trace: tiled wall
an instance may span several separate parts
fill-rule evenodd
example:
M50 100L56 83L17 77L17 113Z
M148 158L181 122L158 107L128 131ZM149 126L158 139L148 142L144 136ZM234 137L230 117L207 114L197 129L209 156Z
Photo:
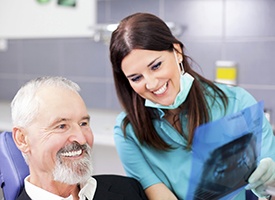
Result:
M274 101L275 95L275 47L275 0L165 0L98 0L98 23L116 23L121 19L134 12L152 12L167 21L176 22L184 27L184 32L179 38L186 46L188 54L199 64L201 72L210 79L215 79L215 60L235 60L238 64L238 84L249 91L259 100L264 100L267 108L272 109L272 121L275 125L275 105ZM120 109L119 105L115 95L109 59L108 45L101 42L95 42L91 39L76 39L12 40L8 41L8 50L0 53L0 101L10 101L20 86L28 80L34 77L44 75L60 75L65 76L79 83L82 88L82 94L89 108L112 109Z

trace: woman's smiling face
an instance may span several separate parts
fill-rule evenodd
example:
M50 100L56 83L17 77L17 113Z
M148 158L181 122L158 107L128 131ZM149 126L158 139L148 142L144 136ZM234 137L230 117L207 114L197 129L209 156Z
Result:
M167 106L173 104L174 101L180 89L180 77L179 62L181 58L179 53L166 51L157 51L138 49L133 49L122 61L122 70L125 75L128 79L130 84L134 91L142 97L156 103Z

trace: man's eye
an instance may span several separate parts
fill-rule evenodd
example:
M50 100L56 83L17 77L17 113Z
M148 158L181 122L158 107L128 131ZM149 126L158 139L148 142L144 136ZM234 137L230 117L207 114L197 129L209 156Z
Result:
M66 128L66 124L61 124L57 126L57 128L62 129Z
M161 66L162 62L158 62L158 63L152 66L151 69L151 70L155 70L159 68Z
M88 122L82 122L81 121L80 126L88 126L89 125Z

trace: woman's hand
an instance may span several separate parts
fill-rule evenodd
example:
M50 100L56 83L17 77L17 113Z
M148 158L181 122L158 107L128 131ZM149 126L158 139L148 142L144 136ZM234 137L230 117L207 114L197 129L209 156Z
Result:
M258 197L266 197L270 195L275 195L275 162L270 158L265 158L260 161L260 163L256 169L249 178L248 180L249 184L246 187L247 190L251 189Z

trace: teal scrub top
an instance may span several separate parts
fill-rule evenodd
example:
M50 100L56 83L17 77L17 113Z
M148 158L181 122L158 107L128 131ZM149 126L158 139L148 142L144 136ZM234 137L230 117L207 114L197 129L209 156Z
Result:
M116 124L114 128L114 138L117 150L127 175L136 179L141 183L144 189L155 184L162 182L180 199L184 199L187 194L189 179L191 173L192 153L184 148L186 146L187 142L172 126L169 122L164 119L164 114L162 110L158 109L160 113L161 119L155 120L153 122L156 130L160 137L174 148L168 151L160 151L146 145L141 145L136 136L130 123L126 128L126 133L127 137L125 139L121 126L125 115L124 111L117 116ZM219 88L227 95L229 100L226 115L234 113L239 111L256 103L254 97L245 90L239 87L228 86L220 84L218 84ZM270 157L275 161L275 138L270 124L264 116L263 124L262 145L260 159L266 157ZM216 103L213 106L211 103L211 120L216 120L221 118L224 116L224 112L219 105ZM241 190L234 199L245 200L245 190ZM180 117L183 129L186 125L188 116L182 114ZM212 101L206 96L208 103ZM221 100L217 100L217 102L221 102ZM188 132L185 128L184 132Z

